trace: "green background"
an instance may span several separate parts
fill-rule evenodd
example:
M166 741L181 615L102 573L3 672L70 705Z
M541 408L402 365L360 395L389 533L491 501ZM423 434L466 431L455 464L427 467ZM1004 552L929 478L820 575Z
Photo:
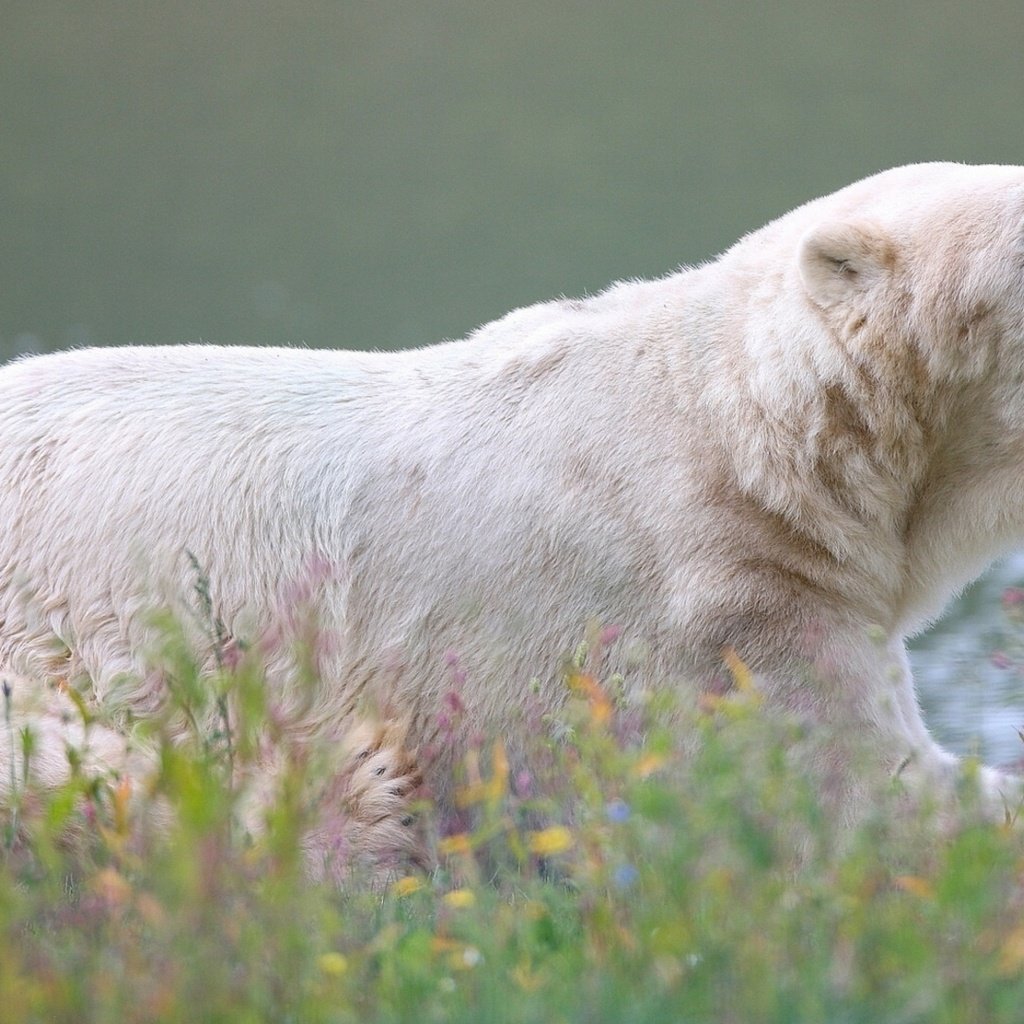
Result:
M554 296L597 291L616 278L653 275L716 254L737 237L800 202L890 165L927 159L1024 163L1024 7L1018 3L650 3L328 2L2 0L0 4L0 358L76 345L195 341L379 348L419 345L459 335L515 306ZM1024 707L1020 677L985 665L999 618L996 598L976 593L920 655L926 699L938 731L963 749L977 735L987 753L1016 756L1012 706ZM991 587L994 592L1017 572L1013 565Z

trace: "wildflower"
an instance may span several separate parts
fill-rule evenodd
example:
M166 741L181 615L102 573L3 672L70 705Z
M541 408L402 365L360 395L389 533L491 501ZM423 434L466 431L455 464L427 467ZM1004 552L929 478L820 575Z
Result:
M590 644L585 640L579 643L572 656L571 661L574 668L578 669L582 669L586 662L590 649Z
M443 698L452 715L457 716L464 714L465 710L465 706L458 692L454 689L446 692Z
M633 768L633 773L638 777L642 779L646 778L655 772L664 764L666 759L664 755L654 753L650 753L643 756L636 764Z
M730 672L737 688L741 693L753 695L756 691L753 675L746 664L731 646L726 646L722 652L722 658Z
M322 972L331 976L337 977L345 973L348 968L348 961L346 957L337 952L332 951L322 954L318 959L318 964Z
M616 888L624 890L630 888L637 880L639 873L635 866L629 863L620 865L616 868L613 874L613 881Z
M470 838L466 832L459 833L440 839L438 843L438 849L441 854L447 856L458 854L462 855L469 854L472 850L472 846Z
M629 819L631 812L629 805L624 801L620 799L614 799L608 803L605 810L608 820L616 824L620 824L625 822Z
M905 875L894 878L895 885L902 890L922 899L932 899L934 896L934 891L930 882L923 878L917 876Z
M538 855L553 855L568 851L573 845L573 837L571 832L563 826L554 826L546 829L528 834L528 847L531 852Z
M618 639L622 632L622 627L614 625L603 628L599 635L599 639L601 646L606 646L612 644Z
M592 720L597 725L603 725L610 719L613 711L612 703L604 689L592 675L582 672L571 672L567 677L567 684L572 691L580 694L585 697L589 705Z
M456 889L445 894L442 899L445 904L450 907L459 909L472 907L476 901L475 895L473 891L468 889Z
M414 876L405 876L394 883L391 888L392 894L397 897L404 897L412 894L422 889L425 886L422 880Z
M473 758L467 758L467 766L470 770L471 782L457 791L455 797L457 807L463 808L485 801L493 805L497 803L507 791L509 768L507 757L503 743L499 740L492 746L492 774L490 780L485 782L481 780Z

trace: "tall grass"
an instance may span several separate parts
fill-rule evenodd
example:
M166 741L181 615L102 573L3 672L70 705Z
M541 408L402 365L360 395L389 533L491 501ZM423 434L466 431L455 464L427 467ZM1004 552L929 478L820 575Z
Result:
M20 784L7 814L0 864L0 1020L15 1022L195 1022L551 1021L807 1022L837 1024L915 1022L1021 1022L1024 1004L1023 857L1019 829L972 815L970 770L963 780L963 810L954 824L908 802L894 781L859 827L837 832L791 752L808 738L801 723L768 716L738 661L734 693L666 720L663 694L633 706L617 699L615 680L603 680L578 658L567 673L568 702L528 765L510 762L501 741L485 741L467 754L451 815L424 810L440 833L436 870L399 872L385 884L355 868L346 885L309 882L303 868L302 837L311 813L310 760L288 757L259 829L241 827L245 770L255 756L254 736L272 733L257 667L221 665L210 679L175 639L168 647L175 714L191 723L184 741L158 720L140 740L154 750L153 770L133 784L87 770L73 750L71 781L51 792ZM31 760L31 739L19 737L20 750Z

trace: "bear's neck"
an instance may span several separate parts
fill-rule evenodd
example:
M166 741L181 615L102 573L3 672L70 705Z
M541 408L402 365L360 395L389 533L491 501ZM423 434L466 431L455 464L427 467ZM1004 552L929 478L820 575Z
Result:
M712 412L736 486L751 505L784 522L797 544L809 544L828 553L829 564L820 581L864 619L894 632L902 630L910 605L944 603L950 593L948 578L925 570L914 545L921 525L922 504L948 416L941 396L920 394L920 367L900 366L890 350L885 373L851 357L801 317L790 318L778 311L773 316L752 316L740 350L725 329L717 332L720 343L704 349L712 355L706 369L709 383L702 401ZM918 580L911 594L907 580Z
M919 631L939 615L952 596L981 574L994 560L1021 545L1021 510L1024 506L1024 475L1020 470L1019 441L993 411L991 381L979 387L967 387L949 404L955 411L941 444L935 446L908 517L905 534L907 579L898 610L902 632L909 634Z

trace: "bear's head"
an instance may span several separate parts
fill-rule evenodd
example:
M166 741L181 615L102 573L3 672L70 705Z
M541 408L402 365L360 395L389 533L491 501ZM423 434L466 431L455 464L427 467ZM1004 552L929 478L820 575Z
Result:
M747 386L722 401L737 423L730 437L752 437L748 445L731 445L739 479L746 490L847 562L879 561L878 576L899 565L905 592L894 600L906 622L919 624L937 613L951 590L977 575L994 556L1024 544L1024 167L924 164L889 170L805 205L739 243L736 282L748 287L745 339Z
M920 385L969 382L993 374L1001 384L1015 383L1024 414L1024 167L935 164L907 166L876 175L798 210L810 223L799 244L797 258L801 283L810 305L851 355L870 370L875 360L895 360L899 366L916 366Z

